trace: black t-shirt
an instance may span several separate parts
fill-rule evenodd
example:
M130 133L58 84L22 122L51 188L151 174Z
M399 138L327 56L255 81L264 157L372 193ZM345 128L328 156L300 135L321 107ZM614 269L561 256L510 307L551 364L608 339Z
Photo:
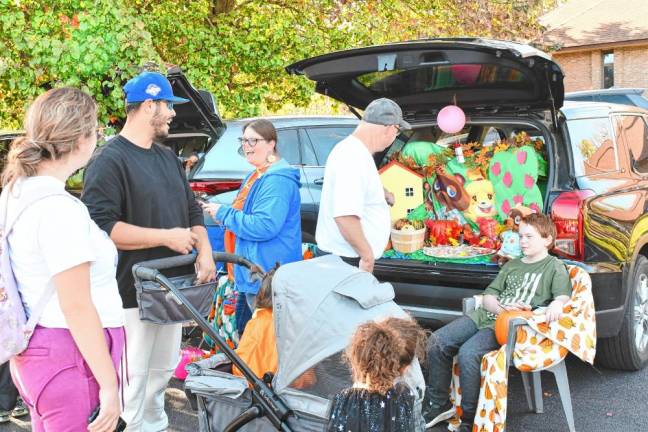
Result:
M169 229L178 227L185 228L204 225L202 210L195 200L187 181L180 160L168 149L155 143L150 149L140 148L119 134L98 150L90 161L85 171L83 192L81 198L88 208L92 218L109 236L115 224L120 221L140 227ZM120 249L117 270L117 280L124 308L137 308L132 268L134 264L144 261L177 255L177 253L165 247L125 251ZM164 273L170 276L190 272L190 269L175 269Z

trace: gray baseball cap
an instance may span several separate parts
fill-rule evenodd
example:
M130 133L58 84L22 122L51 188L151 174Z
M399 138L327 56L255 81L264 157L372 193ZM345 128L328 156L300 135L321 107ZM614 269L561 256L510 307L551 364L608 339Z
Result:
M403 120L402 111L400 107L393 100L386 98L381 98L372 101L366 108L363 114L362 120L369 123L381 125L397 125L404 130L412 129L409 123Z

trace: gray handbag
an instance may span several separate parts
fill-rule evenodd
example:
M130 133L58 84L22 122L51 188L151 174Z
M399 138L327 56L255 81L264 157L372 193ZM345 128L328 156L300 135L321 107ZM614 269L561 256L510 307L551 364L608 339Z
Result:
M159 283L151 281L140 281L136 280L135 285L140 319L158 324L174 324L192 320L191 315L184 310L172 294L167 290L163 289ZM195 275L186 275L169 278L175 287L179 289L194 307L199 311L202 316L208 316L214 292L217 286L216 282L210 282L198 285L194 284Z

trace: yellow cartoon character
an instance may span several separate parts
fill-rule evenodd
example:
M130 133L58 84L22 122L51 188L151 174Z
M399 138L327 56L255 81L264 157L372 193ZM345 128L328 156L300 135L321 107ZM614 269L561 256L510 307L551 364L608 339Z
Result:
M465 188L470 198L469 208L464 213L465 217L476 223L477 218L493 218L497 213L494 203L494 192L492 183L489 180L481 179L472 182L465 186Z

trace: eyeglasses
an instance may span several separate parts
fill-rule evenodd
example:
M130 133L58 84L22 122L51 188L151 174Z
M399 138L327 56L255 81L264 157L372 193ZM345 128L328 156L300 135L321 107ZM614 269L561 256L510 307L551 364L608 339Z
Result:
M255 147L259 141L266 141L265 139L261 138L249 138L239 137L238 140L241 146L245 144L249 145L251 147Z

